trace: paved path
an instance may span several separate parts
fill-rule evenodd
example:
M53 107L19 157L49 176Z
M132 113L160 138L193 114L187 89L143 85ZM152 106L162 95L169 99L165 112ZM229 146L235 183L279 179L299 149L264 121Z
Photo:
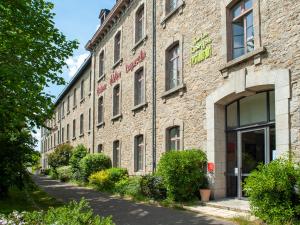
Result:
M87 188L74 186L70 184L64 183L46 178L48 177L33 176L34 181L45 191L52 196L62 201L67 202L71 200L76 200L78 201L83 197L89 202L95 213L104 216L112 215L114 222L118 225L232 225L233 223L225 221L186 211L148 205L136 203L131 201L124 200L107 195Z

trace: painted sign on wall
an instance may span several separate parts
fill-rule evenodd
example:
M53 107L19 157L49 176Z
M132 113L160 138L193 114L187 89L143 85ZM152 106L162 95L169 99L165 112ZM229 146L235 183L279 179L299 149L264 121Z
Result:
M99 86L97 88L97 95L99 95L103 93L107 88L107 85L105 84L99 84Z
M195 65L211 57L212 55L212 41L208 34L204 34L200 37L195 39L193 43L192 49L192 53L191 64L194 65Z
M116 82L121 78L121 72L117 72L115 70L111 76L110 81L110 85L112 85Z
M143 62L146 57L146 52L142 50L137 58L131 63L127 65L126 66L126 73L131 72L129 71L133 71L133 70L136 66L142 62Z

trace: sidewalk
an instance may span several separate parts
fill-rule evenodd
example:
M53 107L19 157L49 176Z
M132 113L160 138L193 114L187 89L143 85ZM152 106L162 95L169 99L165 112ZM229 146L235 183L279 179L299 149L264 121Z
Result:
M52 180L46 177L32 176L35 183L48 193L59 200L66 202L73 200L79 200L84 197L89 202L95 213L104 216L112 215L114 222L118 225L192 225L233 225L233 223L209 216L208 216L187 211L141 204L113 197L110 196L85 187L79 187L66 183L62 183L58 181Z

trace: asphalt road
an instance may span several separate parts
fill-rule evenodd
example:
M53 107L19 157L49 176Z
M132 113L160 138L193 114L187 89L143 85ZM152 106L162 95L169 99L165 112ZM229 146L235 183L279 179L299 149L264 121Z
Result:
M64 202L68 202L72 200L78 201L84 197L89 203L95 213L101 216L107 216L112 215L113 221L118 225L232 225L233 223L202 215L187 211L141 204L130 201L117 198L87 188L74 186L70 184L61 182L47 178L48 177L33 176L34 181L45 191L52 196Z

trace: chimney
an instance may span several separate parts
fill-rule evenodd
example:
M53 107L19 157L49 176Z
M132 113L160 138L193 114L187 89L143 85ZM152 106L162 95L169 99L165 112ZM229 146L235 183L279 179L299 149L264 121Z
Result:
M99 17L100 21L100 25L102 25L104 22L106 18L110 11L109 9L102 9L100 12Z

